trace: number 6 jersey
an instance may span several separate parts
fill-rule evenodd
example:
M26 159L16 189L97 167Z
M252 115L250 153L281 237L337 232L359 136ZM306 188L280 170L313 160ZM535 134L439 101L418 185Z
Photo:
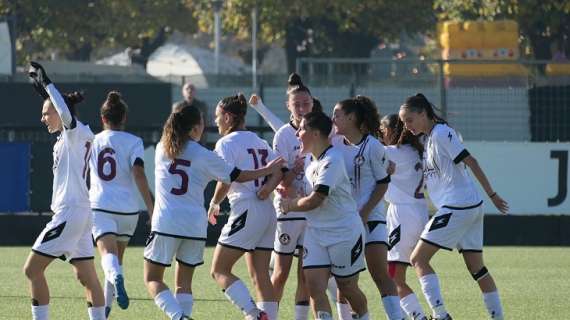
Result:
M138 137L126 132L113 130L104 130L95 136L93 143L90 165L90 181L91 185L89 193L92 209L100 209L117 213L135 213L139 210L138 199L138 193L132 172L132 168L138 160L142 166L142 160L144 156L144 149L142 140Z

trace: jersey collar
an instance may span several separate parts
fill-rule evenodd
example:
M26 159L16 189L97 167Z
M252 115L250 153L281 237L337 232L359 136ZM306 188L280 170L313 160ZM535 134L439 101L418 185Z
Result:
M331 149L332 147L332 145L329 145L321 154L317 159L317 160L321 160L326 155L327 151Z

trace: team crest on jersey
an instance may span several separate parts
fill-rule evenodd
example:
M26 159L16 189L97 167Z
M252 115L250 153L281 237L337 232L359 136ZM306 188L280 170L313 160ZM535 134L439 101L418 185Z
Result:
M401 227L399 224L399 226L390 232L389 239L389 249L393 248L400 240L401 236Z
M248 211L247 210L243 213L231 224L231 228L229 233L228 236L230 236L236 233L244 228L246 224L247 216Z
M362 240L362 236L360 236L356 243L351 250L351 266L354 264L362 253L362 247L363 245Z
M290 243L291 239L290 235L286 233L283 233L279 236L279 240L282 245L286 245Z
M441 215L433 218L429 231L432 231L443 228L447 226L451 217L452 213L450 212L451 213Z
M361 166L365 161L365 157L361 155L359 155L354 158L354 165L357 166Z
M64 222L59 225L55 227L50 230L45 234L43 240L42 238L42 243L44 243L50 241L59 237L65 228L66 222Z

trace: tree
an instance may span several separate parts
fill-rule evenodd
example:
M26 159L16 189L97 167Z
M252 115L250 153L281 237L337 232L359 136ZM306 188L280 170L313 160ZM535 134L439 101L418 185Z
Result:
M60 53L69 59L76 60L89 60L94 48L123 46L142 47L143 39L155 38L166 26L190 33L197 31L197 23L185 3L179 0L101 0L97 1L79 0L46 0L42 1L26 0L0 0L0 15L10 15L16 17L16 42L18 57L20 62L35 58L46 58L53 53Z
M397 40L403 31L412 34L434 28L435 22L431 1L400 0L396 2L388 0L314 0L308 1L298 0L276 1L234 0L226 0L224 4L223 19L224 30L234 32L238 37L249 38L251 27L251 11L257 6L260 38L266 44L277 42L283 43L287 53L289 71L293 70L297 57L305 56L320 57L368 57L372 48L379 43L379 39ZM194 14L203 30L211 30L213 20L212 16L211 1L201 0L188 3L194 10Z
M524 41L529 44L536 59L543 60L548 60L552 58L551 51L551 45L556 44L560 50L570 54L570 2L563 0L527 0L523 1L515 0L435 0L434 7L440 20L475 20L479 19L488 20L511 19L517 21Z

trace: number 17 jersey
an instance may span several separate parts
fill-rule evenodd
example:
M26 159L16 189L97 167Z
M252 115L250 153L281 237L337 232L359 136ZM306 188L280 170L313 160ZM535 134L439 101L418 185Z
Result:
M140 162L144 157L144 149L142 139L136 136L126 132L113 130L104 130L95 136L93 143L91 159L90 160L90 182L91 184L89 194L92 209L99 209L121 213L134 213L139 211L137 189L132 171L134 165L138 158Z

